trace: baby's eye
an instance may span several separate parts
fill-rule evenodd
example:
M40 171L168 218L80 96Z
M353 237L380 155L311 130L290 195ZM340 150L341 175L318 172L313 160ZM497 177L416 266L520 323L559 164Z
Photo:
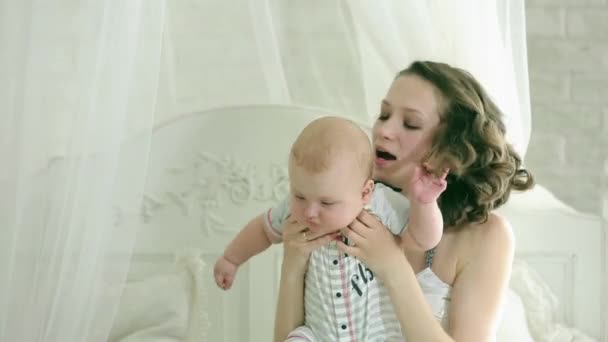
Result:
M325 206L330 206L334 204L335 204L335 202L331 202L323 201L320 203Z
M304 197L300 195L294 195L294 197L298 200L304 200Z

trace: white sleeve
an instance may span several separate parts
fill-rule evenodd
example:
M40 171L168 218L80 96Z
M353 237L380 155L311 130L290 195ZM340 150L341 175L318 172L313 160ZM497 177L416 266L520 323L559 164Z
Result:
M277 243L282 242L282 225L290 214L289 203L289 198L290 197L286 196L273 207L269 209L266 213L264 218L265 226L268 235L273 243Z
M378 183L375 186L369 206L369 208L393 234L400 235L407 224L409 219L409 203L406 197L382 184Z

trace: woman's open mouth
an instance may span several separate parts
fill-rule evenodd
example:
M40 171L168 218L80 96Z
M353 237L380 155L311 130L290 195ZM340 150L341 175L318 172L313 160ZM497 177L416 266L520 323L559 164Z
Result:
M375 162L377 166L381 166L381 167L386 165L392 161L396 160L396 156L390 153L380 149L376 149L376 155Z

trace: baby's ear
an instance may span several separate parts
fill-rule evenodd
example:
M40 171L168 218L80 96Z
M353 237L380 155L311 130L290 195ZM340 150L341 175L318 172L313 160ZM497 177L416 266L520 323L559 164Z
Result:
M362 199L364 204L368 204L371 200L374 187L374 181L370 179L366 181L363 187L362 192Z

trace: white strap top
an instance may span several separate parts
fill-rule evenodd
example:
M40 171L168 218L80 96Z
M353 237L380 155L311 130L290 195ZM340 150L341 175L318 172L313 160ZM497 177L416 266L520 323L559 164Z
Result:
M426 259L426 267L416 275L420 286L425 297L431 308L433 313L446 331L448 327L448 318L449 306L451 299L451 291L452 287L444 282L433 272L431 267L435 251L432 249L427 252Z

